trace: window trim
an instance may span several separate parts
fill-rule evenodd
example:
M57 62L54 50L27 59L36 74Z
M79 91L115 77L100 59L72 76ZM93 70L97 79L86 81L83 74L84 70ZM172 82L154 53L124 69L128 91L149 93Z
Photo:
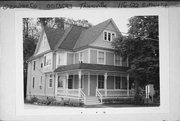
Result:
M97 50L97 64L101 64L105 64L106 58L106 52L101 50ZM103 63L100 62L99 59L99 53L102 52L104 53L104 59Z
M116 66L122 66L122 57L116 54L114 54L114 65ZM119 56L120 60L120 61L119 65L117 64L116 63L116 57Z
M98 75L97 73L97 89L105 89L105 80L104 75ZM102 76L103 78L103 88L99 88L99 76Z
M103 32L103 40L107 42L112 42L113 40L113 35L114 33L114 38L116 38L116 32L106 30L104 31ZM105 37L105 32L106 34L106 40ZM110 35L110 41L109 38L109 33Z
M44 56L44 66L46 66L46 56Z
M64 88L64 80L63 82L62 76L58 75L58 76L57 88L59 88ZM60 84L60 87L59 86L59 79L61 83L62 80L62 87Z
M82 62L83 64L84 60L84 51L85 50L79 52L79 62ZM81 52L82 54L82 59L81 56Z
M53 75L51 73L49 76L49 82L48 86L49 88L53 88ZM50 86L50 79L52 82L52 86Z
M115 77L115 89L119 90L117 89L122 89L122 82L121 78L122 80L121 76L115 76ZM121 81L119 83L119 88L117 88L116 84L118 83L116 83L117 81ZM120 80L116 80L116 78L120 78Z
M33 64L33 69L35 72L36 65L36 61L34 59Z
M33 83L32 86L34 90L35 87L35 77L33 77Z

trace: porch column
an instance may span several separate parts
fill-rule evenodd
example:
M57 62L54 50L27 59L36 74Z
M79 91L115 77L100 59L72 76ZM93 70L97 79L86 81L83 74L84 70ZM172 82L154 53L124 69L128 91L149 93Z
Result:
M82 74L81 69L78 73L79 85L79 98L80 96L81 84L81 76Z
M104 87L105 91L105 96L107 96L107 75L108 77L107 73L107 71L104 75L104 82L105 80L104 84L105 83Z
M88 72L88 96L90 96L90 72Z
M68 93L68 84L69 74L67 72L66 76L65 85L64 84L65 90L65 94L67 97Z
M129 74L127 74L127 96L129 96Z
M68 84L69 74L67 72L66 77L66 81L65 85L66 83L65 88L68 89Z
M54 82L55 86L54 84L55 92L55 98L57 95L57 89L58 79L58 75L56 74L55 73L54 78L55 84Z

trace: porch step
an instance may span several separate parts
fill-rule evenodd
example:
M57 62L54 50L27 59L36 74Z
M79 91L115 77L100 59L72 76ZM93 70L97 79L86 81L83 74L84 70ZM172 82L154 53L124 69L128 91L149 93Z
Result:
M88 97L90 96L86 97L86 104L84 105L94 105L101 104L98 98L93 96L94 97Z

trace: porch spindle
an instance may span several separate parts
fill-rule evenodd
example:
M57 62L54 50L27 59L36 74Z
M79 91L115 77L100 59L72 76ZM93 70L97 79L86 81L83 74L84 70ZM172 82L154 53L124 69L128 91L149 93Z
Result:
M129 96L129 74L127 74L127 96Z
M104 74L105 84L105 96L107 96L107 73Z

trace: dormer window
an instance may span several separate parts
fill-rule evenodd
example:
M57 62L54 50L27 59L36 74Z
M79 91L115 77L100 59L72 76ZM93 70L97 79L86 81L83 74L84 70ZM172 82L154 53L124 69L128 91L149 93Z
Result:
M116 36L117 35L113 32L108 31L104 31L104 38L102 38L106 41L107 41L111 42Z

